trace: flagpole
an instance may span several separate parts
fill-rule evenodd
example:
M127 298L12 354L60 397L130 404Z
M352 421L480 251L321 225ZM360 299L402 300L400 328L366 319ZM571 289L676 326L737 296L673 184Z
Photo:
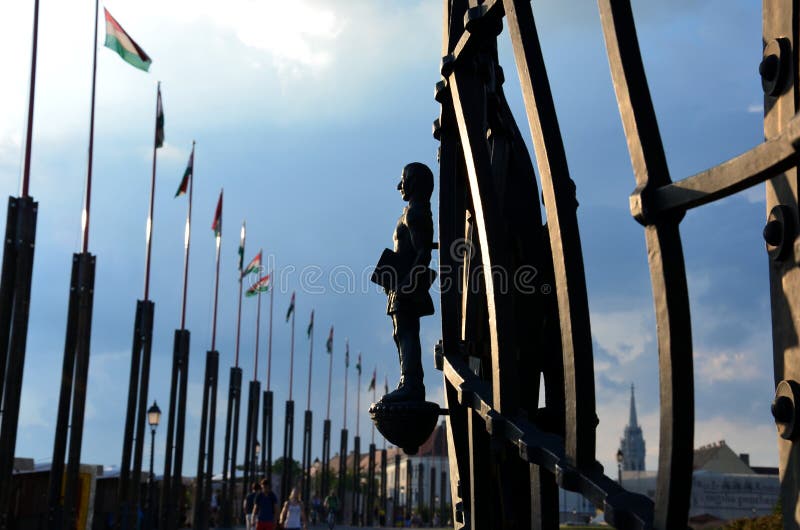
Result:
M236 459L238 439L242 370L239 366L239 359L241 324L243 273L243 265L246 231L246 222L243 221L240 234L239 261L238 267L239 295L238 302L237 325L235 349L235 364L230 368L229 388L224 445L222 491L222 527L231 527L231 497L235 497L236 473ZM258 347L256 342L256 352Z
M34 5L34 11L32 41L32 51L29 96L24 162L22 179L21 184L21 196L26 199L29 195L29 186L32 145L32 137L34 113L34 106L35 94L38 36L39 0L35 0Z
M241 254L239 262L239 291L238 302L237 325L237 330L235 348L235 361L234 365L237 369L239 366L240 337L241 329L242 295L243 281L243 275L242 264L246 233L246 225L243 220L240 236L240 250ZM260 293L259 295L259 305L260 303ZM256 356L257 354L257 347L256 345Z
M356 420L356 437L359 437L360 433L360 419L359 415L360 405L360 392L361 370L361 353L359 352L358 362L359 364L357 380L357 389L356 414L355 412Z
M269 320L268 343L268 358L267 362L266 391L269 392L271 387L270 386L271 372L272 350L273 321L273 319L274 288L270 288L270 313Z
M144 301L149 301L149 296L150 275L151 265L151 249L154 211L154 197L156 177L158 138L158 115L160 95L160 80L157 87L156 117L154 131L154 139L152 163L151 184L148 215L146 229L146 257L145 272L144 295Z
M291 324L290 358L289 385L288 401L292 401L293 377L293 361L294 353L295 331L295 318L296 312L293 306ZM294 303L295 299L293 292L292 302Z
M25 152L20 198L9 197L6 231L7 237L4 250L0 276L0 291L9 293L0 304L0 328L8 339L8 343L3 345L2 352L6 369L4 375L0 377L0 393L3 397L2 427L0 427L0 528L5 528L10 519L14 457L16 447L24 364L28 331L30 297L38 204L29 195L30 166L32 147L32 137L38 36L39 0L34 1L31 66Z
M82 219L83 228L82 235L82 253L88 253L88 241L90 221L91 194L92 180L93 152L95 113L95 104L96 82L97 60L98 27L99 9L99 0L95 0L94 38L92 81L90 112L90 124L88 154L88 164L86 180L85 197Z
M190 243L192 208L194 169L195 142L193 139L191 156L192 166L192 170L189 175L188 190L188 205L187 218L185 228L185 241L183 286L182 297L181 320L181 330L185 330L188 281Z
M259 349L260 331L261 300L261 290L258 291L257 311L256 334L255 341L254 364L253 380L257 382L258 356ZM270 280L271 283L271 277Z
M376 376L377 374L376 369L376 367L373 373L373 382L376 384L373 384L373 403L377 403L376 394L376 389L377 385ZM372 423L371 434L371 444L374 444L375 425L373 421Z
M347 394L348 380L349 358L349 341L350 340L346 339L346 346L345 369L344 397L344 406L343 429L346 430L347 428Z
M218 229L218 233L216 237L216 264L215 283L214 306L212 326L212 333L211 350L216 351L215 347L216 343L217 319L218 307L219 274L220 270L221 240L221 226ZM220 204L222 204L223 190L221 190L220 197ZM221 212L220 213L220 224L221 225Z
M326 420L330 420L330 413L331 391L332 375L333 353L333 349L331 345L331 350L329 353L329 372L327 394L327 399Z
M310 410L311 387L312 379L312 364L314 341L314 337L313 320L314 312L312 308L311 320L310 337L309 364L308 377L307 400L307 406L306 410Z

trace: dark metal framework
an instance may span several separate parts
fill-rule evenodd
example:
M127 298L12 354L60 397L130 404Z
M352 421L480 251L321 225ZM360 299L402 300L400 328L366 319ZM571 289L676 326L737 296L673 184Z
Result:
M3 412L0 427L0 528L4 529L10 526L10 505L12 494L12 482L26 346L38 205L31 197L9 197L5 242L3 251L2 272L0 276L0 403Z
M800 295L797 170L800 123L794 116L800 102L795 41L798 37L800 12L791 0L763 0L765 52L760 70L765 89L765 143L729 161L675 183L670 178L639 49L630 0L598 0L610 65L637 185L630 201L632 216L644 226L657 321L661 409L659 470L655 501L626 491L604 474L595 457L596 416L591 333L577 214L576 188L569 171L530 0L444 0L442 79L435 92L442 111L434 126L434 136L440 140L440 270L443 339L436 352L437 367L443 371L451 462L451 492L456 528L558 528L558 487L579 493L605 512L606 520L618 528L686 528L691 488L694 423L693 362L688 295L679 226L685 211L766 181L769 219L764 233L769 253L777 395L773 410L779 430L784 526L797 529L798 476L800 424L795 403L800 397L798 350ZM497 38L504 20L510 34L540 181L546 224L541 225L540 195L533 163L503 93L504 72L498 63ZM510 280L531 266L537 270L535 289L521 289ZM545 407L538 408L540 374L545 382Z
M154 302L147 300L138 300L135 315L129 387L118 492L119 510L117 521L120 527L124 529L135 527L140 505L140 490L142 462L145 434L145 422L147 406L154 313Z
M183 487L182 478L182 469L184 449L186 408L189 360L190 332L185 329L176 329L174 335L173 358L171 373L169 402L167 414L167 427L164 468L161 484L161 495L159 521L159 527L168 530L177 530L182 519L183 503L180 499Z

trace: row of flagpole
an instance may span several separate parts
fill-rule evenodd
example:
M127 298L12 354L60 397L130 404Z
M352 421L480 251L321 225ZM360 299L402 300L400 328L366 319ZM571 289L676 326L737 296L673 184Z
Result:
M89 253L97 64L99 0L95 0L95 22L87 170L81 222L81 251L73 256L65 349L54 446L47 500L47 527L53 530L75 526L78 483L89 360L96 257ZM7 527L28 319L37 205L29 195L38 33L39 0L35 0L28 114L23 170L19 198L10 198L0 288L0 386L4 409L0 426L0 530ZM156 113L150 191L146 224L144 294L136 305L130 375L119 489L118 528L134 528L139 505L139 485L145 429L145 409L148 400L154 307L150 291L157 151L164 144L164 116L160 83L156 95ZM186 322L195 156L194 141L186 170L175 196L188 195L184 242L184 260L180 326L175 331L169 397L164 468L160 498L159 527L170 529L178 528L182 483L189 359L190 334ZM258 295L253 379L248 400L245 448L244 485L260 474L254 466L251 473L248 464L254 461L260 397L263 398L262 437L267 446L257 467L271 480L273 397L271 386L274 289L271 270L248 289L248 295ZM223 195L221 191L212 227L216 239L214 298L211 343L206 358L194 509L195 527L208 527L214 447L219 354L216 347L221 250ZM239 365L243 281L247 274L260 271L262 252L257 255L259 269L243 268L245 224L241 231L239 269L239 297L234 365L231 369L223 467L223 517L232 517L231 500L235 497L237 452L242 374ZM284 468L281 495L284 499L296 482L291 475L293 441L293 391L295 326L295 296L293 292L286 320L291 322L289 384L284 433ZM151 59L104 9L107 32L105 44L133 66L147 71ZM308 499L311 462L311 396L314 314L313 309L307 332L309 343L309 371L303 443L303 495ZM325 347L329 355L327 399L323 429L321 493L327 492L330 485L330 411L333 365L333 325ZM259 396L258 367L261 293L270 290L269 329L265 392ZM339 486L343 494L347 445L347 374L349 367L349 341L345 343L344 417L340 455ZM360 408L361 357L359 353L357 404ZM359 452L359 422L357 413L355 451ZM375 370L370 386L375 398Z

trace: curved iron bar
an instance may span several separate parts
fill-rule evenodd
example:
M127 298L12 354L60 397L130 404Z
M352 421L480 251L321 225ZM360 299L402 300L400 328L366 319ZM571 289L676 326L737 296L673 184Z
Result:
M582 253L576 211L575 186L570 177L556 112L530 2L525 0L504 0L504 7L511 38L541 181L550 239L561 330L566 406L565 442L567 455L576 466L590 465L595 459L597 420L595 406L594 372L589 312Z
M646 240L657 324L660 384L660 439L658 481L656 486L654 527L661 529L687 528L692 472L694 424L694 388L691 328L684 260L679 229L681 214L663 215L653 224L645 227ZM663 147L642 61L629 0L599 0L601 18L614 85L637 184L636 194L646 197L657 189L671 184Z
M603 467L596 461L584 468L573 467L565 452L564 439L558 435L543 431L523 416L501 415L491 404L491 389L487 383L474 374L459 356L445 353L443 371L448 384L455 390L458 403L473 410L485 424L486 431L494 438L503 438L518 447L521 458L530 463L543 467L556 475L558 484L565 489L578 492L598 506L604 506L607 522L618 528L627 529L642 529L651 527L653 514L653 502L645 496L628 492L617 483L603 474Z

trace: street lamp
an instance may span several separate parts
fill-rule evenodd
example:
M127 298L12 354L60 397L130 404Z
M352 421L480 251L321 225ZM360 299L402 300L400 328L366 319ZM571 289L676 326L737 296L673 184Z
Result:
M621 487L622 483L622 464L624 459L624 455L621 449L619 449L616 455L616 457L618 465L618 482Z
M153 516L154 490L154 441L156 430L159 424L161 412L155 399L153 405L147 410L148 420L151 430L151 446L150 457L149 480L148 513L148 527L152 529Z

